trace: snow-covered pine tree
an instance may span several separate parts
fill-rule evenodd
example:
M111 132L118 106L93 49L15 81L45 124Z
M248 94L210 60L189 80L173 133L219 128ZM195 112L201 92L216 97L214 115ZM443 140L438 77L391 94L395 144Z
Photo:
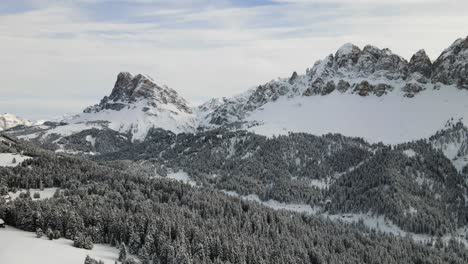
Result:
M41 238L44 234L41 228L37 228L36 232L36 236L37 238Z
M122 242L120 246L119 258L117 259L122 262L123 262L127 259L128 255L128 250L124 242Z

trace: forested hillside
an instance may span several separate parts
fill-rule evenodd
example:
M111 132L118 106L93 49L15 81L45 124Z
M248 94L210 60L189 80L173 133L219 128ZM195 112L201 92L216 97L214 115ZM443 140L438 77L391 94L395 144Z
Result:
M91 161L74 157L62 156L21 144L12 148L2 146L2 152L22 151L32 157L16 167L0 167L0 184L2 192L16 188L58 187L59 190L53 198L34 202L30 197L24 196L10 202L0 199L0 215L8 224L30 231L51 229L61 236L72 239L84 237L96 243L126 244L131 253L138 255L144 263L432 263L467 263L468 252L454 240L445 248L436 248L415 244L412 240L383 235L369 231L362 226L349 226L328 221L318 217L268 209L257 204L226 196L217 191L202 187L195 187L163 179L156 179L125 173Z
M222 190L234 191L242 195L256 194L263 200L275 200L288 203L302 203L321 208L322 212L337 213L371 213L385 216L402 229L407 231L435 236L449 233L467 224L468 220L466 200L468 188L465 179L454 167L451 161L441 151L434 148L429 141L422 140L393 147L381 144L371 145L358 138L350 138L331 134L319 137L301 133L290 133L289 135L269 138L244 131L232 132L224 130L217 130L194 134L175 134L160 130L153 130L145 142L130 145L121 151L95 157L100 160L133 160L147 170L141 170L150 176L166 176L167 172L182 170L188 173L198 184Z

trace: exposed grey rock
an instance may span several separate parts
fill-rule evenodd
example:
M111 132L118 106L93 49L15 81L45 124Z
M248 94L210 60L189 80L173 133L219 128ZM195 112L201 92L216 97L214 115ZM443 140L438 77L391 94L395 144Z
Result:
M343 93L347 91L350 87L350 86L349 82L342 80L340 80L337 85L337 90Z
M406 93L405 96L408 97L414 97L414 95L425 89L420 85L416 83L408 83L401 89Z
M390 85L381 83L374 86L374 91L373 91L375 95L379 97L387 93L388 92L393 90L393 87Z
M321 78L317 78L311 85L310 87L306 89L306 91L302 94L305 96L310 96L320 94L325 84L324 82Z
M427 78L431 78L432 69L432 65L431 61L424 50L422 49L421 49L412 56L408 65L408 69L410 74L415 73L419 73L423 76Z
M352 44L349 43L344 45L335 53L334 59L335 63L338 68L350 68L356 64L361 54L361 50L356 46Z
M289 83L292 84L293 84L298 77L298 75L296 71L295 70L289 80Z
M452 84L456 85L460 88L468 89L468 36L464 39L461 38L457 40L447 49L442 52L442 53L434 63L433 68L432 81L450 85Z
M336 87L334 81L332 80L330 81L328 81L326 85L323 88L321 92L321 95L325 95L329 94L334 91Z
M357 85L354 89L354 92L356 92L361 96L368 96L371 91L373 91L373 86L367 81L363 81Z

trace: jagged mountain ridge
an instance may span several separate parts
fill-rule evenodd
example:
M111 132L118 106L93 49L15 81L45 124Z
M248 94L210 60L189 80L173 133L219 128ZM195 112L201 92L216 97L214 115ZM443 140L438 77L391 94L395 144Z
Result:
M342 133L349 136L362 136L374 142L382 141L395 144L430 136L436 131L442 128L446 121L452 118L466 120L468 116L468 106L465 102L468 98L466 82L468 75L468 37L456 41L432 63L423 49L413 55L409 62L387 49L381 49L368 45L362 49L352 44L345 44L335 53L318 62L302 76L294 72L290 78L281 78L267 83L233 98L223 98L214 105L212 100L200 107L202 126L209 128L235 125L239 128L250 129L257 133L268 135L285 133L289 131L323 134L330 132ZM369 131L372 126L376 127L375 131Z

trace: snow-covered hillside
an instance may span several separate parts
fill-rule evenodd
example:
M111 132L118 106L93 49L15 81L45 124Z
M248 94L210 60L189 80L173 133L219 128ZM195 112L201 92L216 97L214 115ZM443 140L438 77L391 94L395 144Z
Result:
M79 264L83 263L87 255L99 260L101 260L105 263L116 263L118 256L118 249L105 245L95 244L92 250L79 249L73 246L73 241L62 238L55 240L49 240L45 237L37 239L35 233L27 232L8 226L4 229L0 229L0 257L1 263L10 263L33 264L41 263L56 264L68 263L73 264Z
M444 126L450 118L468 120L468 90L458 90L452 87L444 90L427 90L420 93L417 97L407 98L398 90L381 97L370 96L366 97L356 96L350 92L344 94L334 93L324 96L299 97L295 98L282 98L274 102L270 102L251 112L245 120L251 122L258 122L259 125L251 127L250 130L263 135L285 134L289 131L304 132L320 135L328 133L340 133L347 136L362 137L372 142L381 142L393 144L429 137Z
M30 159L31 159L31 157L14 153L0 153L0 167L12 167L17 166L22 162L25 160Z
M6 113L2 115L0 113L0 131L11 128L20 125L29 126L34 124L30 121L26 119L14 115L12 114Z

